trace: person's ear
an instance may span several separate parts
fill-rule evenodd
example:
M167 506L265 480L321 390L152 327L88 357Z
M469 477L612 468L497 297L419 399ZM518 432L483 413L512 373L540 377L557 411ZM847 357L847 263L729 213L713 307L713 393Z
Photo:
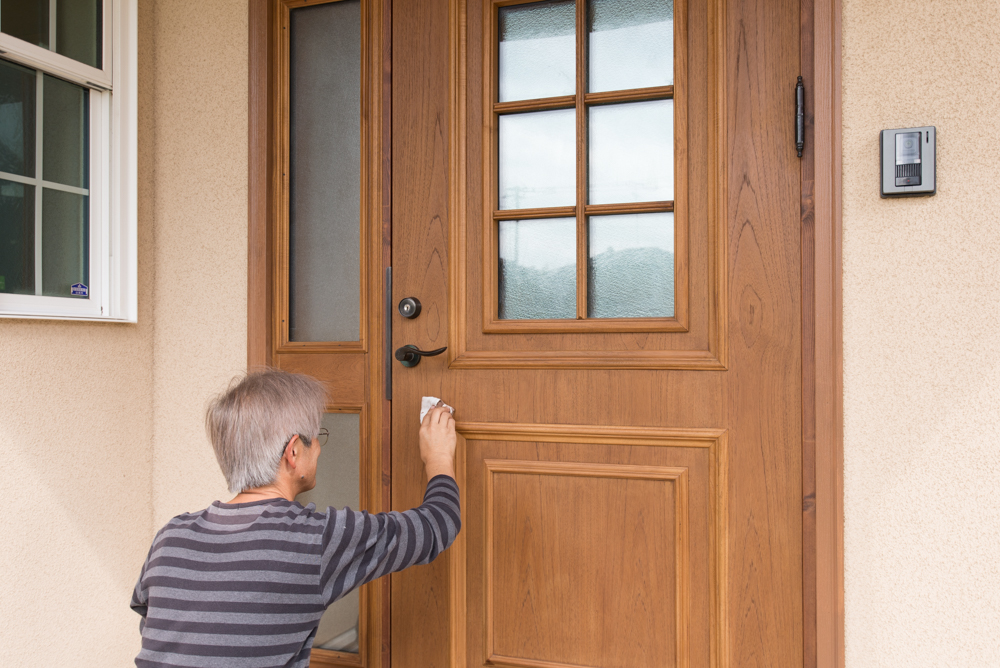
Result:
M296 468L296 464L298 455L298 450L301 445L301 441L298 435L295 433L289 441L285 448L284 457L292 469Z

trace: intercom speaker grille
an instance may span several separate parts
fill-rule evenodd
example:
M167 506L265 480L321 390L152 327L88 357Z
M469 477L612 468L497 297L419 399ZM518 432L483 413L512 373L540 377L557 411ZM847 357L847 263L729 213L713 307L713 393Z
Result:
M915 164L901 164L895 166L896 172L896 178L913 177L917 177L921 176L921 165L917 163Z

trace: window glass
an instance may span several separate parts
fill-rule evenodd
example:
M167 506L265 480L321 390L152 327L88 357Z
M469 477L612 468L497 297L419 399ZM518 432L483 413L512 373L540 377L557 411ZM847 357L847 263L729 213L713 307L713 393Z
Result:
M89 90L37 71L0 61L0 205L5 213L0 225L0 292L84 299L89 297L90 270L89 131Z
M0 31L33 44L50 50L96 68L102 68L101 38L102 30L102 0L56 0L54 14L50 0L0 0Z
M324 415L322 425L328 429L330 436L319 457L317 469L317 483L314 489L298 496L296 500L303 505L313 503L319 512L325 512L328 507L359 509L360 503L360 415L351 413L329 413ZM357 653L359 646L359 590L353 590L331 605L321 619L314 642L314 648Z
M588 270L588 316L595 318L652 317L672 317L674 313L674 235L673 213L633 214L591 217L589 221Z
M591 92L609 91L669 85L673 85L673 0L590 0L588 45L589 49L588 87Z
M673 119L673 100L666 99L653 101L592 107L589 111L589 190L588 201L592 204L623 203L672 200L674 180Z
M499 209L520 209L572 205L576 198L576 165L575 110L570 109L505 115L499 118Z
M346 0L291 10L290 22L289 233L289 339L293 341L360 341L360 159L360 1Z
M499 297L499 317L503 319L531 319L574 318L576 314L576 228L574 218L558 218L554 219L499 221L499 260L500 264Z
M571 0L561 0L503 7L499 11L499 101L503 102L574 94L575 90L575 3Z

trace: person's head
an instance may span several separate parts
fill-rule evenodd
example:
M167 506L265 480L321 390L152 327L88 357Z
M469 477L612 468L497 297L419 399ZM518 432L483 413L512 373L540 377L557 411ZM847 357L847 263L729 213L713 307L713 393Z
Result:
M319 431L328 396L320 381L308 376L274 369L268 369L239 376L232 381L227 391L213 399L207 410L206 430L231 493L238 494L246 490L272 484L278 474L286 446L297 435L302 448L310 448Z

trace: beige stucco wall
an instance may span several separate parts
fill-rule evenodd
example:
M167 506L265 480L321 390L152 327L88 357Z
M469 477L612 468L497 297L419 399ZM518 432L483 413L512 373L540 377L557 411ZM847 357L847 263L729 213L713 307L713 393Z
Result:
M130 666L139 646L138 619L127 604L154 531L176 513L202 507L227 493L201 426L206 398L246 365L247 4L245 0L139 0L139 309L137 325L78 323L0 319L0 384L6 389L0 407L0 446L6 463L0 467L0 487L11 502L23 504L5 516L0 549L0 664L7 666Z
M156 146L153 157L155 232L153 311L155 319L153 355L153 521L157 528L177 513L200 509L227 493L203 428L204 410L209 396L224 387L228 379L246 368L248 60L248 8L246 0L172 0L142 4L153 13L151 35L154 62L146 75L152 78L153 114L151 124Z
M846 659L848 668L892 666L1000 666L1000 372L1000 191L993 176L1000 151L1000 1L932 0L915 4L901 0L843 0L843 112ZM881 200L878 195L878 133L881 129L936 125L938 141L938 195L929 198Z

